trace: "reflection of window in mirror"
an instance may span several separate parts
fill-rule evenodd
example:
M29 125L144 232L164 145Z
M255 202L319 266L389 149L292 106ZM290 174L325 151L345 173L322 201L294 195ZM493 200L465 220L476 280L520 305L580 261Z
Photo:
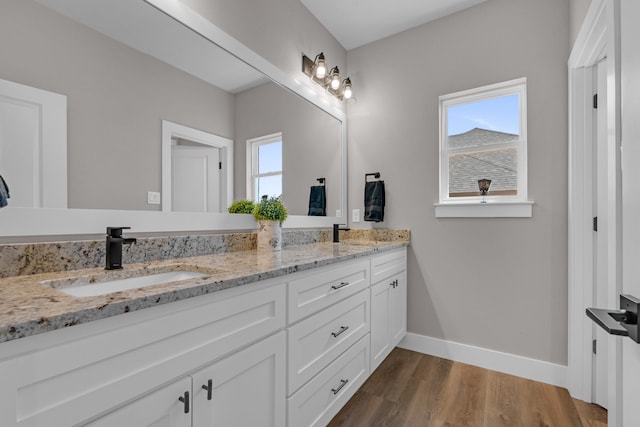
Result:
M266 195L270 197L278 197L282 195L282 178L283 174L282 161L282 133L278 133L247 140L247 148L248 162L252 166L247 170L251 171L246 181L249 183L247 198L257 202L262 196Z
M497 201L518 201L527 199L526 178L527 174L526 151L527 138L526 129L526 81L525 78L483 87L440 97L441 131L440 141L441 169L440 183L441 187L440 198L441 203L488 198ZM483 192L479 187L479 180L491 180L488 190Z

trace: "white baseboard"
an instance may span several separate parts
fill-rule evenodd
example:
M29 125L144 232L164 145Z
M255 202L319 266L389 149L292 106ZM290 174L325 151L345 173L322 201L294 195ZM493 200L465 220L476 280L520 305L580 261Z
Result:
M476 366L549 384L565 388L567 387L567 366L497 351L449 341L416 334L408 333L400 343L398 347L418 352Z

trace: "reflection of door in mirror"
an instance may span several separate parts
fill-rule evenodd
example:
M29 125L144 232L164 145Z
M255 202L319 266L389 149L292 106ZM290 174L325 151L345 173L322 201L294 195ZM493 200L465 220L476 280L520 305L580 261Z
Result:
M213 134L168 121L162 121L162 203L163 211L201 212L224 212L230 204L233 193L232 181L233 147L233 141Z
M220 198L221 194L220 183L219 148L193 143L195 145L187 144L191 141L174 140L172 142L171 156L172 166L172 211L189 212L220 212Z
M10 207L36 207L67 208L67 100L65 96L5 80L0 80L0 173L6 181L11 191Z

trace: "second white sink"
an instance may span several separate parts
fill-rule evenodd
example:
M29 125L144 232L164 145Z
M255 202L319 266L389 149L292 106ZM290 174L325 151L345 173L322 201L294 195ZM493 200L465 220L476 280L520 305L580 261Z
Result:
M103 281L78 285L58 286L53 286L58 290L69 295L77 297L88 297L102 295L115 292L140 288L203 277L208 276L208 274L184 270L171 271L140 276L136 277Z

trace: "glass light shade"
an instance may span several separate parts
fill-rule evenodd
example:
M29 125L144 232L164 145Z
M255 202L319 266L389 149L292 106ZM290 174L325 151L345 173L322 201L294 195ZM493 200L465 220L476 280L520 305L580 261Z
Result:
M315 74L317 78L321 79L325 77L326 73L326 67L325 58L323 52L319 53L321 54L318 54L315 60Z
M338 74L334 74L332 78L331 85L331 86L333 90L337 90L338 89L340 85L340 81L339 76Z
M352 85L349 77L344 81L344 88L343 97L346 99L350 99L352 95Z

